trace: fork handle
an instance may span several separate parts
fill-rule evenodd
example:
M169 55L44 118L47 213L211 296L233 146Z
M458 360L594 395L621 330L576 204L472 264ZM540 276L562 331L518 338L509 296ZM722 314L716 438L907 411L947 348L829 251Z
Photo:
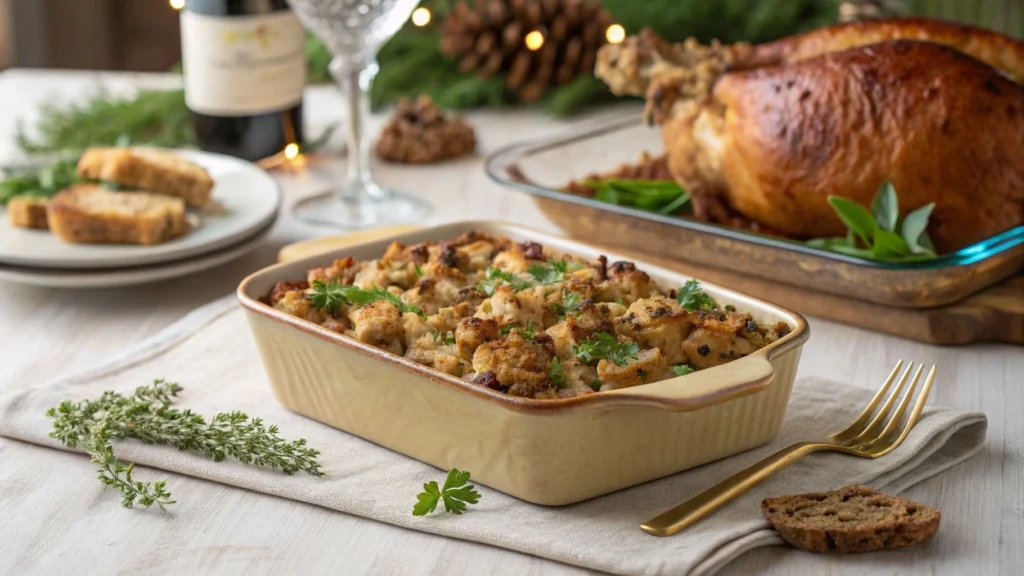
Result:
M745 492L761 481L784 469L808 454L821 449L821 444L802 442L783 449L750 466L676 507L642 524L641 528L652 535L661 536L670 536L692 525Z

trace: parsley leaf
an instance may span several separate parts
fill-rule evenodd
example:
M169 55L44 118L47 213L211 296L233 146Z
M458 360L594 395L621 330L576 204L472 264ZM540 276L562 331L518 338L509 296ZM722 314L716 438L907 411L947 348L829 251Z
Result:
M516 324L512 324L502 327L500 332L502 336L508 336L514 329L523 339L533 340L536 336L536 332L534 329L532 320L528 320L525 329Z
M415 264L414 266L414 270L417 278L421 278L425 275L423 271L419 264Z
M639 351L638 345L633 342L620 342L612 335L605 332L599 332L573 347L574 354L585 363L589 363L595 360L606 359L621 367L628 364L629 359L636 359Z
M681 376L689 374L695 371L690 366L684 365L679 365L677 366L673 366L671 367L677 376Z
M716 304L712 298L704 292L698 281L690 279L681 287L677 293L677 299L683 308L692 312L701 309L709 310L715 308Z
M578 262L565 260L550 260L545 264L534 263L528 268L527 273L534 277L538 282L544 285L554 284L563 280L565 275L582 268L584 265Z
M582 302L582 298L580 294L575 292L564 292L560 302L552 303L549 308L554 312L559 319L563 319L567 315L577 310L580 306Z
M550 370L548 375L552 387L556 389L562 389L568 387L568 383L565 376L563 367L557 358L553 358Z
M432 481L423 485L425 491L417 495L417 501L412 512L414 516L423 516L435 510L439 501L443 502L445 511L458 515L466 511L468 504L477 504L481 496L475 489L475 486L468 484L471 473L453 468L448 473L443 487L439 487L437 481Z
M312 282L312 289L307 295L307 297L313 307L325 310L332 314L337 314L340 310L341 305L347 300L344 294L343 287L338 283L337 279L333 279L326 283L321 280L317 279Z
M595 378L591 380L590 386L594 391L599 391L601 386L601 382L599 378Z
M433 336L435 343L443 345L455 344L455 338L452 332L440 332L439 330L433 329L431 332Z
M488 268L486 272L486 279L482 281L478 284L478 289L488 296L493 296L498 286L504 284L508 284L516 291L520 291L528 288L531 286L530 282L518 278L516 274L512 272L507 272L497 268Z
M311 292L306 296L314 307L326 310L335 315L340 309L341 304L346 302L365 306L381 300L391 303L402 313L413 312L425 319L426 315L418 306L404 302L399 296L388 291L382 287L375 287L369 290L365 290L349 285L343 286L338 283L337 279L333 279L326 283L320 280L314 280Z

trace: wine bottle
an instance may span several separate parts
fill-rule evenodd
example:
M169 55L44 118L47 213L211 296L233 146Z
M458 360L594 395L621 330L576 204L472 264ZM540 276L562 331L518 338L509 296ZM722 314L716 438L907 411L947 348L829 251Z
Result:
M306 78L305 31L285 0L187 0L181 15L182 61L186 104L193 113L197 142L202 149L231 155L253 161L278 153L289 143L302 141L302 94Z

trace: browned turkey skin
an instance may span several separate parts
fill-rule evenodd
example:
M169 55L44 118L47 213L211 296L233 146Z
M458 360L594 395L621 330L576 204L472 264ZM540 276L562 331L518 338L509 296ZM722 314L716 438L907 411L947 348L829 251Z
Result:
M648 119L661 124L669 167L678 182L692 193L695 216L720 223L738 215L796 238L842 236L846 230L826 201L827 195L841 195L867 206L882 183L892 181L898 191L902 215L931 202L936 204L928 231L939 252L953 251L1024 223L1024 42L973 27L917 19L867 22L832 27L762 45L701 46L693 42L671 45L648 31L601 50L596 73L617 93L646 94Z

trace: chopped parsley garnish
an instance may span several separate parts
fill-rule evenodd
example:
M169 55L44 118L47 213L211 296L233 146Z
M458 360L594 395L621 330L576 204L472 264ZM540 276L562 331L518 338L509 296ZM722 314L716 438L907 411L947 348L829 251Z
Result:
M692 312L702 309L709 310L716 308L716 304L712 297L704 292L698 281L692 279L687 281L679 290L677 294L677 299L683 308Z
M564 373L563 367L557 358L553 358L551 367L549 371L549 379L552 387L556 389L561 389L565 388L569 385Z
M391 303L402 313L411 312L425 318L426 314L416 305L406 303L399 296L388 291L382 287L375 287L369 290L364 290L352 285L343 286L338 283L337 279L333 279L326 283L318 279L313 281L311 290L307 296L310 302L314 307L326 310L332 314L338 313L342 304L346 302L365 306L381 300Z
M536 337L536 333L534 329L532 320L528 320L525 329L517 324L512 324L502 327L500 331L502 336L507 336L514 330L524 339L532 340Z
M455 338L452 332L441 332L435 329L431 330L435 343L443 345L455 344Z
M554 312L559 319L564 319L565 316L576 311L580 306L582 302L582 298L580 294L575 292L564 292L560 302L552 303L549 308Z
M579 262L562 260L550 260L544 264L535 263L528 268L527 273L534 277L540 284L547 285L557 283L562 281L567 274L580 269L585 266Z
M479 290L488 296L493 296L498 286L504 284L508 284L516 291L520 291L529 288L531 285L529 281L521 280L514 272L507 272L497 268L488 268L486 272L486 279L479 282L478 286Z
M417 278L422 278L424 274L424 273L420 265L416 264L414 266L414 270Z
M599 391L601 386L601 382L599 378L595 378L591 380L590 385L591 388L596 391Z
M685 365L679 365L677 366L673 366L671 367L677 376L683 376L694 372L694 369L689 366Z
M633 342L620 342L612 335L605 332L599 332L582 342L573 346L573 353L582 361L587 364L595 360L606 359L620 366L626 366L630 359L636 359L639 351L638 345Z

